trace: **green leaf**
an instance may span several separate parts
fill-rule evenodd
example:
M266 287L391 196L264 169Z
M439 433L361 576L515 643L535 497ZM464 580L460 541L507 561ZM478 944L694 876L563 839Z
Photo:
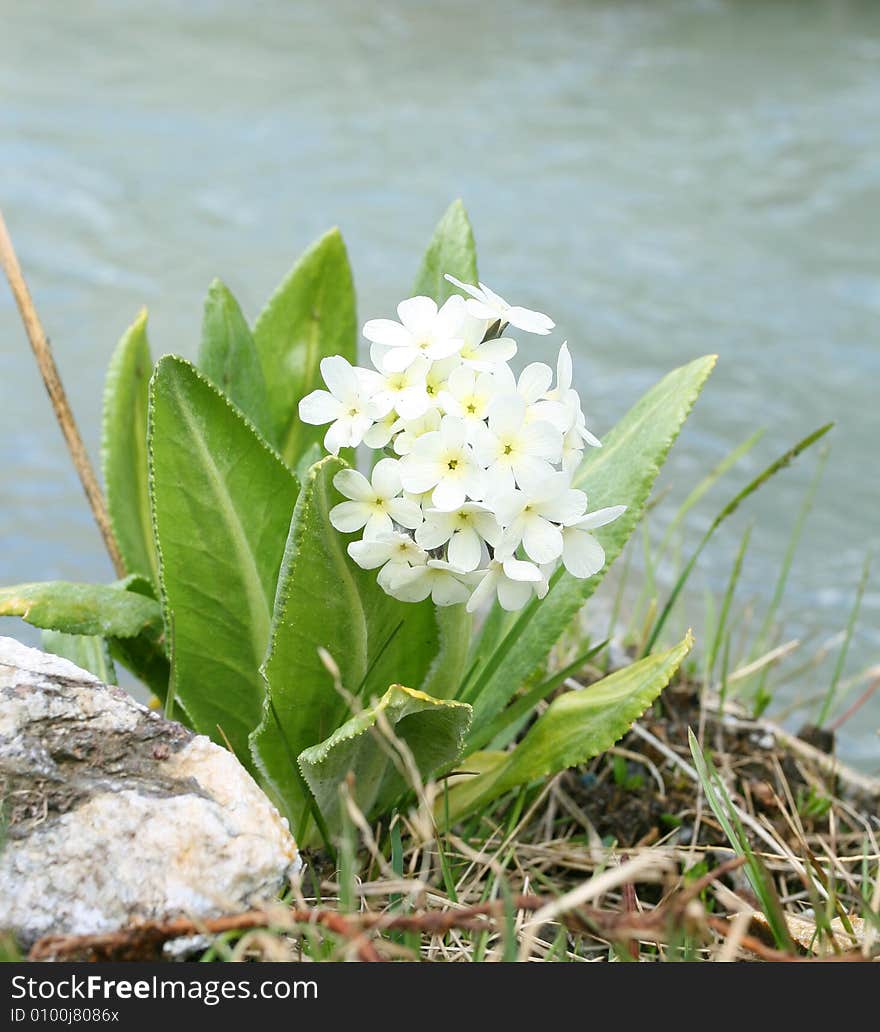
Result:
M107 506L113 530L128 574L138 573L158 583L158 563L153 538L149 499L147 441L148 395L152 363L147 337L147 313L145 308L122 337L110 361L105 382L102 430L102 463Z
M556 698L530 729L521 743L508 753L484 753L465 758L461 764L463 770L483 770L475 776L467 776L449 790L448 809L451 823L486 806L509 790L585 762L610 747L652 703L667 684L692 646L693 638L689 632L683 641L668 651L647 657L583 689L568 692Z
M22 584L0 589L0 616L16 616L41 629L60 631L68 634L126 638L146 634L158 640L163 630L161 607L158 602L143 595L130 593L120 586L94 585L60 581Z
M415 682L420 684L421 690L435 698L448 699L455 695L465 672L469 650L472 619L463 604L446 607L435 607L430 602L421 604L429 616L432 627L436 628L436 642L426 647L424 656L430 654L433 658L423 680ZM412 604L398 603L407 611L413 608ZM405 647L412 648L412 644L407 640Z
M338 665L342 689L352 695L375 696L393 682L422 685L428 681L442 690L444 677L431 666L442 647L441 622L455 617L440 617L430 601L416 605L401 603L385 594L376 582L376 571L361 571L345 552L351 537L340 534L330 524L329 511L341 498L331 482L338 471L347 465L341 459L327 455L308 472L292 518L278 584L269 649L263 666L267 684L267 702L260 726L252 739L253 754L280 806L298 830L309 808L294 761L301 751L325 739L348 717L349 707L317 651L324 648ZM455 676L456 662L450 645L448 670Z
M467 688L464 698L474 704L475 715L471 733L474 737L496 716L542 662L586 600L594 593L608 568L619 555L642 516L657 474L715 363L717 356L708 355L671 372L641 398L608 435L601 449L592 449L575 478L575 485L587 492L591 509L625 503L627 510L619 519L595 532L606 552L606 566L597 576L581 581L562 571L554 577L548 596L527 606Z
M273 443L273 425L270 413L268 394L258 353L249 327L234 296L218 278L210 286L205 303L198 365L202 372L243 412L263 435Z
M334 678L322 661L317 649L324 648L338 665L343 688L355 693L367 671L367 627L352 563L344 551L346 539L329 524L329 510L338 499L331 480L346 463L330 455L312 468L304 482L292 516L280 571L268 647L263 666L267 692L262 719L250 741L254 759L283 811L298 832L309 807L294 763L300 752L331 734L346 716L346 699L335 689Z
M155 697L164 703L167 697L170 678L170 664L165 649L164 635L159 641L146 634L131 638L113 638L107 640L110 655L147 686ZM156 599L157 590L148 579L133 574L118 584L127 591ZM191 727L190 721L179 706L167 714Z
M410 787L389 755L396 752L395 737L407 746L423 779L427 779L439 769L452 763L459 755L471 715L471 707L453 701L439 700L400 685L392 685L379 700L347 721L323 742L301 752L299 762L304 776L318 804L331 834L338 833L341 822L339 787L350 773L354 775L354 800L368 818L384 812Z
M782 907L771 877L759 857L754 853L738 813L725 784L713 762L709 751L702 749L692 730L688 728L689 745L699 781L711 808L736 854L746 859L745 873L766 917L778 947L793 953L794 949Z
M43 650L71 661L78 667L93 674L106 684L114 685L118 683L114 666L106 640L98 636L82 635L72 635L45 629L40 637Z
M466 283L474 284L478 282L476 251L472 228L462 201L457 199L447 209L436 228L423 258L414 286L413 294L429 296L440 305L453 294L463 293L444 277L447 272Z
M327 428L301 423L298 414L299 400L312 391L324 387L319 366L322 358L338 354L355 364L357 352L357 332L354 288L346 248L338 229L333 229L315 243L300 259L275 292L256 321L253 334L268 391L274 437L286 462L295 467L300 456L312 443L322 441Z
M240 759L249 763L248 736L261 717L264 688L259 670L269 637L273 599L287 529L298 491L298 482L253 427L221 393L185 360L167 355L158 362L150 386L150 468L154 524L159 550L162 594L172 662L172 697L183 705L197 730L221 742L227 739Z

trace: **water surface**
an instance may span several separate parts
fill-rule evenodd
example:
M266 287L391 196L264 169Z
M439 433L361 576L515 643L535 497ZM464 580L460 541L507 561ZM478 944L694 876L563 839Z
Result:
M784 599L789 628L815 646L844 627L865 551L878 548L878 278L880 5L867 0L747 2L500 0L434 2L220 3L59 2L0 0L0 197L90 449L98 453L100 384L114 342L142 304L148 305L153 349L195 355L204 290L216 274L228 281L252 316L299 252L329 225L341 225L352 255L362 318L386 314L407 288L433 223L453 195L464 197L476 226L483 277L504 295L552 313L578 355L577 377L600 433L669 367L709 351L720 354L719 367L672 459L664 483L679 500L701 474L759 425L769 432L733 478L689 517L689 541L706 526L723 498L787 446L826 420L836 419L831 460ZM0 581L109 578L111 572L68 462L6 289L0 291L0 506L3 523ZM721 590L746 518L756 523L741 596L765 605L812 467L811 459L788 471L721 532L693 581L694 624L700 624L704 589ZM880 593L870 586L846 674L880 660ZM848 727L842 748L858 763L877 769L879 699ZM804 694L820 693L830 677L830 659L799 685ZM544 357L546 342L533 340L524 357ZM658 525L672 513L671 500L657 510Z

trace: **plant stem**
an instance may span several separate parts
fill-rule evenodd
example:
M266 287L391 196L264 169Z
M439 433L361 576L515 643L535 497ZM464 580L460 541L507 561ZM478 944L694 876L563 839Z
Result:
M55 414L94 517L117 576L121 578L125 576L126 570L113 533L104 497L75 421L48 341L36 311L3 217L0 211L0 263L8 280Z

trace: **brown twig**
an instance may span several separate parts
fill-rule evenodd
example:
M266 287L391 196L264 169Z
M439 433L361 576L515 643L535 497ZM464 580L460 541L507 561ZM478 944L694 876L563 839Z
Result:
M772 962L803 962L820 961L865 962L870 961L872 957L867 956L859 949L822 956L801 956L778 950L768 946L759 939L750 935L745 935L738 941L741 947L748 950L761 959ZM732 932L731 923L725 918L706 916L706 923L714 930L725 937Z
M628 914L633 914L638 913L638 902L635 884L629 880L621 886L622 903L624 912ZM639 958L639 945L637 940L634 938L628 942L628 950L631 959L637 961ZM621 863L626 863L629 859L628 854L624 853L621 856Z
M846 711L828 725L829 730L836 732L863 706L880 687L880 677L875 677L869 683L867 687L864 691Z
M201 921L182 919L165 922L148 922L109 933L85 936L48 936L36 941L29 955L31 960L61 959L84 956L99 960L140 959L159 956L165 942L188 936L267 928L290 932L304 925L320 926L348 941L361 961L382 961L382 956L366 934L389 931L406 931L435 936L455 930L482 930L507 914L503 901L490 901L463 908L414 914L368 913L345 915L327 909L291 908L280 907ZM743 860L735 857L696 881L656 910L645 912L618 912L583 906L558 918L572 933L592 935L609 941L628 942L640 940L662 943L667 940L670 929L682 926L688 904L709 884L740 866ZM766 961L787 962L813 959L776 951L751 935L742 937L738 945ZM514 909L535 912L549 904L551 898L534 895L517 895L513 901ZM706 914L705 925L724 937L731 931L728 920ZM862 952L854 951L834 957L839 960L865 960Z
M82 955L98 960L117 959L138 959L160 955L163 944L178 938L199 935L216 935L232 931L246 931L259 928L278 928L286 930L297 925L320 925L355 945L360 960L371 962L383 959L373 945L363 934L364 926L335 911L278 908L274 910L255 910L213 919L194 921L183 918L165 922L147 922L108 933L78 936L46 936L36 942L29 953L30 960L53 960Z
M81 437L69 403L47 338L42 327L1 212L0 213L0 263L8 280L54 411L78 475L117 576L124 577L126 571L112 529L103 494Z

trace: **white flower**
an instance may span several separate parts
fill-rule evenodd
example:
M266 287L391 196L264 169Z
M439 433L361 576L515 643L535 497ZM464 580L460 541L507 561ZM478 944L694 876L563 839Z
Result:
M612 506L591 512L576 522L562 529L563 544L562 559L567 571L574 576L583 579L590 577L599 572L605 564L605 555L603 547L590 532L615 520L626 510L626 506Z
M399 421L397 413L392 409L369 429L364 436L363 443L368 447L375 450L380 450L390 443L395 431L395 427Z
M573 475L580 465L583 458L584 448L583 437L573 428L563 436L563 443L561 460L562 468L566 473Z
M517 380L508 366L501 367L496 373L496 379L499 385L499 392L516 393L527 403L525 422L530 423L540 421L550 423L563 435L571 429L575 421L575 414L570 408L557 400L549 400L551 392L549 390L553 375L551 368L544 363L537 362L526 365Z
M438 400L445 413L463 420L468 428L468 434L471 438L478 425L482 427L483 421L487 418L490 402L499 390L495 377L485 372L479 373L465 366L459 366L450 375L445 388L440 394Z
M483 340L489 325L487 319L477 319L466 311L460 332L463 343L459 355L462 364L478 371L491 371L512 359L517 351L517 343L511 338L494 338Z
M353 368L344 357L337 355L324 358L320 364L321 374L330 391L318 389L301 399L299 406L299 415L304 422L314 425L332 423L324 438L325 447L333 454L337 454L341 448L358 446L373 423L381 414L371 397L380 381L378 374L372 371Z
M441 413L435 408L431 408L420 418L413 420L398 420L392 429L394 435L393 448L397 454L403 456L410 453L418 439L428 433L438 430L441 422Z
M570 353L566 341L561 345L557 361L557 385L553 390L548 392L546 396L548 400L564 401L567 394L572 389L573 375L573 367Z
M328 390L312 392L299 406L303 421L331 424L324 441L331 451L359 443L400 456L377 461L369 478L350 468L337 473L333 483L348 499L332 508L329 521L343 534L363 530L362 539L348 544L348 556L363 569L376 571L376 581L386 593L409 603L430 599L443 606L466 602L470 612L497 598L504 610L517 610L548 593L552 577L563 566L578 577L591 577L604 563L606 556L591 531L620 516L623 506L587 513L587 495L571 486L586 444L600 445L589 431L573 381L571 356L565 343L560 349L555 374L548 364L533 361L516 377L508 364L517 347L511 338L485 338L503 323L547 334L554 324L545 315L509 305L481 283L476 287L446 277L471 297L452 296L440 309L427 297L410 298L397 306L400 322L373 319L364 326L374 370L352 367L340 356L321 362Z
M418 505L400 496L401 482L398 460L387 458L377 463L373 470L371 481L354 469L344 469L337 473L333 482L335 487L350 500L334 506L329 515L331 523L341 533L351 533L364 528L364 537L368 539L391 533L394 522L409 529L415 529L422 521L422 513Z
M552 369L544 363L537 362L528 364L517 379L510 367L505 365L496 372L500 390L508 394L518 393L525 401L528 406L532 406L544 398L552 382L553 374Z
M428 560L428 555L409 535L397 532L381 534L376 538L350 542L347 552L361 568L369 570L381 567L377 576L378 585L385 590L397 574L413 566L424 565Z
M565 434L574 429L582 441L594 447L601 447L601 441L586 428L586 423L578 392L572 388L573 372L571 356L565 341L560 349L557 361L557 386L545 395L546 401L563 406L566 414L564 424L561 428ZM560 425L554 419L554 425Z
M402 301L397 308L400 323L386 319L370 320L364 326L363 333L367 340L388 348L383 358L384 369L391 372L405 369L419 356L435 361L453 355L460 349L462 341L458 334L464 307L463 299L453 294L438 311L436 303L428 297L418 296Z
M455 369L459 368L460 364L457 355L453 357L434 362L426 375L425 382L425 389L433 405L439 406L439 398L447 388L449 378Z
M475 588L466 608L468 612L473 612L484 604L490 604L496 594L502 608L508 611L516 611L522 609L530 600L542 580L541 571L534 564L509 557L505 560L495 559L491 560L487 569L473 576L482 576L479 585Z
M426 377L431 365L428 359L419 356L403 370L385 373L373 400L382 413L393 409L401 418L411 420L423 417L431 406L431 400L426 389Z
M497 395L489 406L488 426L477 427L474 437L474 451L478 461L487 471L487 481L493 492L512 489L515 481L520 484L525 479L534 480L552 473L552 464L560 460L562 448L562 435L555 427L544 421L526 422L527 406L525 400L518 395Z
M411 452L400 461L402 483L407 492L419 494L433 488L432 502L437 509L452 511L461 507L468 496L478 499L482 497L482 476L466 438L466 429L463 422L447 416L442 419L439 430L425 434L416 441Z
M416 530L416 540L421 547L430 550L448 544L447 554L449 562L459 570L469 572L477 568L483 556L483 540L493 546L497 545L501 535L501 530L491 510L477 503L468 503L451 512L445 512L438 509L428 509L425 513L425 522Z
M572 391L569 396L569 404L574 411L573 429L582 439L585 443L595 447L602 447L601 441L586 428L585 416L581 408L576 392ZM574 400L571 399L571 395L574 395Z
M498 551L501 557L512 556L521 543L529 558L539 564L549 563L562 555L564 546L562 532L558 524L565 526L575 523L583 517L587 506L587 499L584 492L570 488L570 477L562 471L553 473L527 484L526 490L514 490L496 497L492 502L499 520L505 529Z
M549 333L556 325L547 315L524 308L510 305L481 282L476 286L464 283L447 273L445 278L472 297L467 302L467 311L476 318L507 323L528 332L544 335Z
M439 560L429 560L426 565L412 567L408 569L396 568L387 578L385 590L394 597L402 601L411 602L421 602L429 596L437 606L449 606L466 601L470 595L470 588L461 580L462 572L457 570L447 562Z

